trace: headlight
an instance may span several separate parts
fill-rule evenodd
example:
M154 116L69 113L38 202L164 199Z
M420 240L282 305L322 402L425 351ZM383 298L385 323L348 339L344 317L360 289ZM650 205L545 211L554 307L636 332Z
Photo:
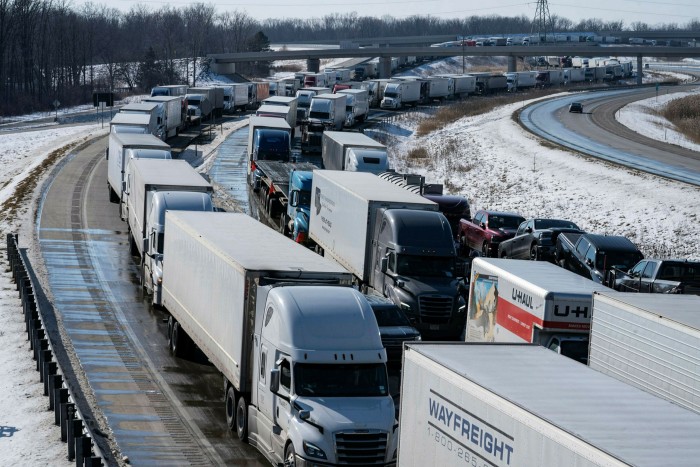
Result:
M415 337L414 341L422 341L422 336L419 335Z
M400 302L400 306L401 310L406 311L411 311L412 308L410 304L404 302Z
M306 441L303 441L303 448L306 454L311 457L322 459L326 459L326 456L323 450L322 450L313 444Z

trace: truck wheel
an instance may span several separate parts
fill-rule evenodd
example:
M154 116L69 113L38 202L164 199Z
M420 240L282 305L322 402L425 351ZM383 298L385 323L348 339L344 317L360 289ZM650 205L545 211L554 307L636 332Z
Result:
M172 331L171 345L170 346L172 355L179 358L183 358L186 353L187 342L187 337L184 331L181 327L177 321L174 321Z
M293 445L290 441L285 448L284 461L284 467L296 467L296 457L295 450Z
M537 247L537 244L532 244L531 248L530 249L530 260L537 261L540 259L539 256L539 251Z
M232 431L236 430L236 405L235 392L233 386L229 385L226 395L225 407L226 411L226 419L228 427Z
M172 344L172 331L174 323L174 319L171 314L170 316L169 314L167 325L167 338L168 348L170 348Z
M128 234L129 240L129 249L131 256L138 256L138 251L135 240L133 235L130 230Z
M285 236L289 237L289 229L287 223L286 215L285 214L281 214L279 223L279 225L280 223L279 232Z
M247 441L248 434L247 429L247 404L245 400L244 396L240 396L237 404L235 421L236 425L236 429L237 435L240 441L245 442Z
M114 191L108 183L109 197L109 201L112 203L117 203L119 202L119 198L115 191Z

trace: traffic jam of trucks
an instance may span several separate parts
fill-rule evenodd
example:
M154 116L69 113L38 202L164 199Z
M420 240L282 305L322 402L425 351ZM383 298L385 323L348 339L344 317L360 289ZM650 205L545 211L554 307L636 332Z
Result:
M442 185L425 183L425 176L398 173L390 169L390 148L353 128L370 118L370 107L391 110L472 95L583 81L587 67L554 68L537 72L450 74L431 78L373 79L342 68L261 82L210 86L157 86L143 103L126 105L111 121L107 159L108 194L126 223L130 251L139 269L141 286L167 318L167 346L175 357L186 357L198 348L224 377L222 416L233 433L259 450L274 465L365 465L390 466L458 465L492 466L693 464L700 454L695 434L700 433L699 310L700 262L647 259L627 238L587 233L567 219L527 219L518 213L479 209L472 215L468 199L444 193ZM193 124L251 108L246 153L247 190L254 216L215 211L212 185L185 161L175 159L166 141Z

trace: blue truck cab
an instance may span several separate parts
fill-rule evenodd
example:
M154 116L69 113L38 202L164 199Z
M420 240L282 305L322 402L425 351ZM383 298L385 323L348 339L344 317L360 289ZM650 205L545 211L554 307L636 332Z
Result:
M310 211L311 191L313 172L309 171L295 170L291 170L289 182L290 198L287 208L287 218L290 219L290 231L291 237L296 243L307 244L311 241L308 236Z

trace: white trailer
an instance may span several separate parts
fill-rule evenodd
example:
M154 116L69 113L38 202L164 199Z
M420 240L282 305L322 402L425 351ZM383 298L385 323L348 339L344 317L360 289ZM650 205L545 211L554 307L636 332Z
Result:
M179 160L134 159L129 162L125 174L125 188L121 205L122 219L127 221L129 229L129 241L131 254L142 259L147 235L147 219L155 193L176 192L191 192L204 193L210 196L213 191L211 184L204 179L201 174L197 173L187 161Z
M547 262L542 262L492 258L475 258L472 263L467 322L465 337L466 342L495 342L536 343L583 362L587 359L588 339L592 310L593 292L611 290L604 286Z
M150 116L150 121L149 126L156 130L152 133L162 140L166 140L166 119L165 108L162 103L154 102L143 102L139 103L132 103L124 105L119 109L119 113L134 114L144 114Z
M289 108L290 110L287 115L286 119L292 129L294 129L297 125L297 117L298 99L297 97L277 96L271 96L262 101L262 105L267 108L276 106Z
M176 355L186 353L190 338L224 376L226 422L242 441L249 440L272 464L313 465L321 458L325 465L389 465L396 450L395 413L393 401L389 393L385 351L382 346L376 320L368 301L350 286L351 276L339 264L318 255L244 214L170 211L166 214L165 260L163 274L163 305L170 314L168 335L171 349Z
M122 133L110 133L107 157L107 177L110 203L120 203L122 198L124 175L127 166L130 160L150 158L151 159L172 159L170 146L158 138L153 135Z
M120 133L150 134L154 135L157 131L157 127L152 120L150 115L144 114L138 114L117 112L110 122L110 133Z
M186 96L187 92L188 85L164 85L152 88L151 93L151 97L160 96Z
M262 117L279 118L285 120L292 130L292 137L296 123L296 111L292 112L292 108L286 106L267 104L264 102L256 111L255 115Z
M465 465L482 467L621 466L656 467L663 465L696 466L700 453L697 435L700 431L700 416L594 370L536 346L516 344L505 345L413 343L405 346L402 369L398 463L400 467L449 466Z
M315 131L312 127L317 129L342 131L346 115L345 105L346 107L347 96L343 94L333 94L328 93L317 95L312 97L309 109L309 131Z
M535 87L537 83L536 76L537 78L537 71L524 71L522 72L515 72L505 73L507 81L507 91L512 92L516 91L519 89Z
M339 94L347 95L346 106L346 119L345 126L353 126L357 122L363 122L366 118L369 112L369 100L368 91L365 89L344 89L336 92Z
M245 110L248 105L248 87L247 83L237 83L234 84L223 86L224 90L224 111L227 113L233 113L237 110Z
M417 80L406 80L402 81L396 81L388 82L384 89L383 98L379 106L384 109L392 109L397 110L409 105L417 105L421 97L421 82Z
M700 413L700 333L700 296L671 294L595 293L593 303L593 316L591 328L589 367L695 412Z
M427 98L429 101L436 100L442 101L443 100L451 95L449 87L450 82L448 78L444 77L433 76L428 78L427 94Z
M564 72L564 83L570 83L583 82L585 79L585 68L567 68L563 70Z
M343 170L369 172L377 174L387 170L387 150L386 146L361 133L351 132L343 132L325 131L322 138L322 154L323 168L329 170Z
M459 97L465 97L476 92L476 77L469 75L450 75L449 79L453 81L453 92L454 96Z
M184 106L185 96L155 96L144 99L144 102L150 102L159 103L163 105L165 112L165 118L164 133L166 139L177 135L184 127L184 118L186 118L186 111L184 111Z

